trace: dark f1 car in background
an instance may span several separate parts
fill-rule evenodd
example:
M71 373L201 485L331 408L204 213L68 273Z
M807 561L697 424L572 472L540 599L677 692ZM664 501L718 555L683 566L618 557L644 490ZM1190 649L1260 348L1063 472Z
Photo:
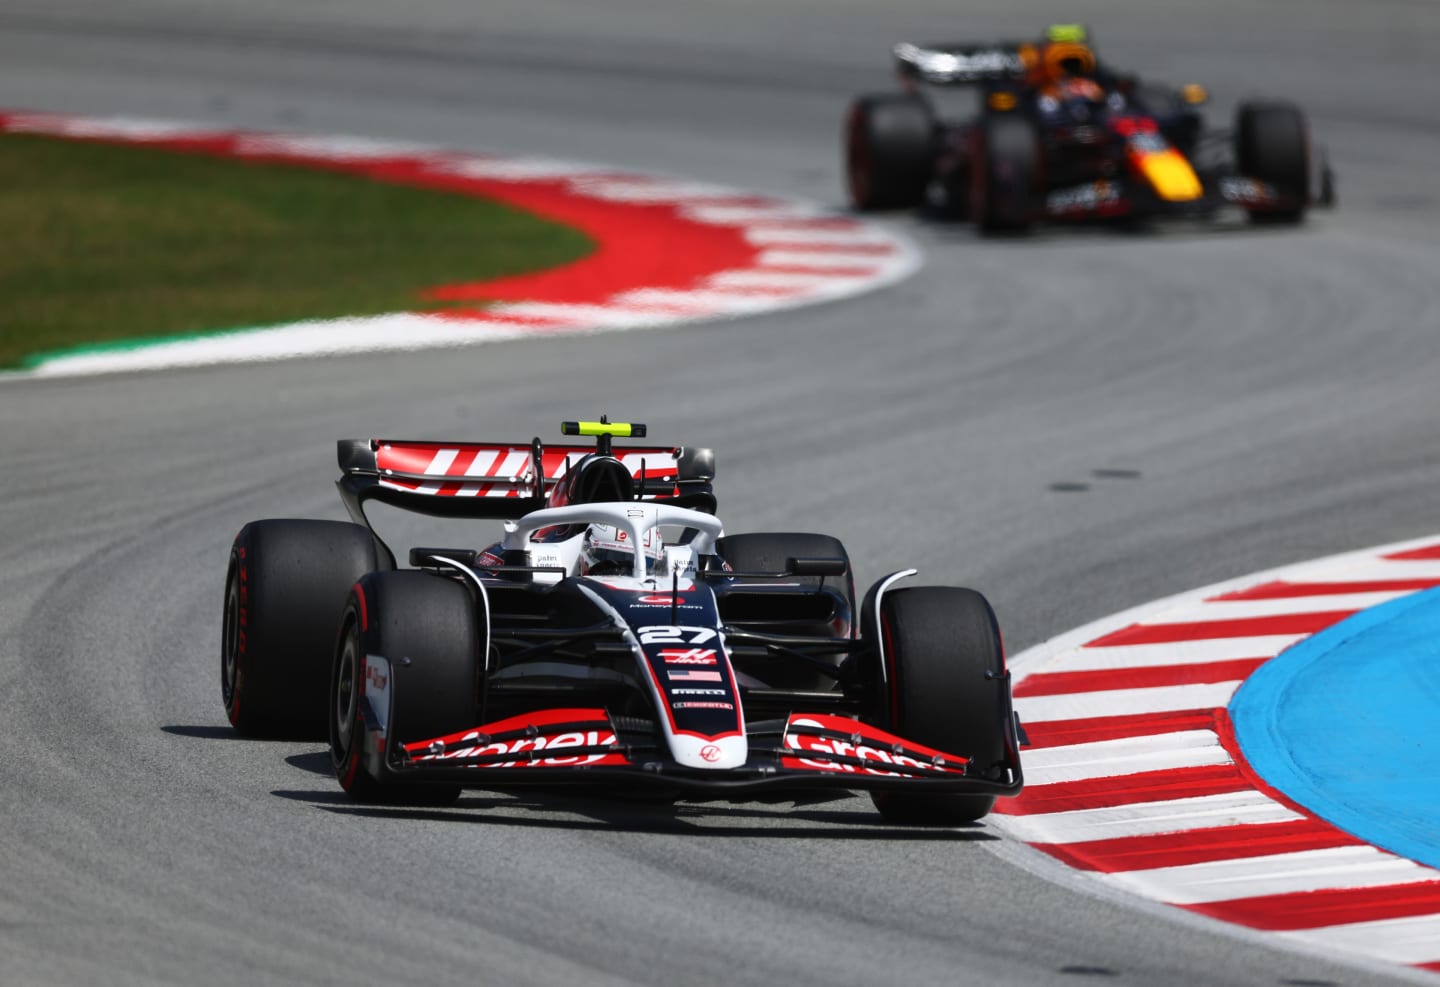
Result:
M226 715L241 734L327 735L339 783L357 800L453 801L462 789L574 782L698 801L799 793L817 789L868 790L882 813L893 821L942 824L977 819L1022 786L1018 735L997 622L984 596L965 588L899 586L914 569L881 578L857 604L849 560L839 539L812 533L727 534L715 514L714 455L705 448L613 445L612 436L645 436L644 426L602 422L565 422L564 433L596 436L595 446L349 440L339 443L340 495L354 521L266 520L247 523L233 543L226 584L221 675ZM503 520L504 537L491 547L412 547L404 569L365 518L371 501L443 518Z
M1042 41L980 45L896 46L894 53L902 92L862 96L851 104L844 132L846 173L851 204L861 211L933 205L944 214L972 220L986 231L1018 231L1044 220L1139 218L1180 215L1209 218L1225 205L1240 207L1256 222L1298 223L1312 205L1334 205L1333 178L1322 156L1313 151L1302 110L1283 101L1240 103L1232 130L1211 129L1199 111L1208 96L1198 84L1174 88L1143 83L1098 63L1081 25L1052 26ZM943 119L932 96L936 87L973 90L979 107L963 120Z

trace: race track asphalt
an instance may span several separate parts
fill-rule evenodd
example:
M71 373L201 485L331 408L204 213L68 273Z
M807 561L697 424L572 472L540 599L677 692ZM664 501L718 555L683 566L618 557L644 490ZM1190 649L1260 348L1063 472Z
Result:
M5 983L1008 984L1258 985L1399 983L1404 976L1281 951L1164 910L1090 892L991 830L905 831L882 826L866 800L680 807L472 794L453 812L359 809L342 799L317 745L236 740L225 725L215 679L226 547L241 523L262 516L339 517L332 443L342 437L556 438L560 419L604 413L650 423L652 438L717 448L722 515L732 530L823 528L845 538L863 582L911 564L929 581L974 585L992 597L1013 652L1123 607L1256 569L1440 531L1440 243L1438 7L1423 0L1162 4L1099 0L1085 11L1109 59L1162 78L1208 84L1218 117L1249 93L1301 100L1340 177L1341 208L1299 230L1176 229L1150 234L1059 231L1003 242L897 215L891 222L928 252L926 269L904 284L858 300L770 317L655 331L428 353L0 385L0 952ZM615 163L840 204L838 122L851 93L887 85L887 46L902 38L1027 36L1053 16L1040 2L745 0L682 5L662 0L353 0L345 5L254 0L3 0L0 4L0 104L16 108L185 118L220 125L336 131Z

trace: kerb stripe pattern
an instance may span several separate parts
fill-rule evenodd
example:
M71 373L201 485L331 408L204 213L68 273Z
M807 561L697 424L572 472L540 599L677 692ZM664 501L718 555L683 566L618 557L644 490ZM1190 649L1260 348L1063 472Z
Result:
M374 351L423 349L547 335L624 331L735 318L841 299L893 284L919 269L919 252L904 238L875 225L807 203L716 185L580 162L456 151L436 146L353 137L229 131L165 121L0 111L0 132L39 134L342 171L378 180L493 199L586 232L598 245L589 257L554 269L480 282L416 287L418 311L262 327L185 339L104 347L44 360L31 371L40 377Z
M1028 787L1018 799L1002 801L990 819L1000 828L1065 865L1120 890L1277 937L1301 948L1440 972L1440 871L1367 844L1288 800L1250 769L1238 748L1226 709L1229 701L1252 671L1293 645L1363 610L1440 585L1440 539L1433 538L1294 565L1152 603L1081 628L1013 658L1015 702L1032 744L1022 753Z

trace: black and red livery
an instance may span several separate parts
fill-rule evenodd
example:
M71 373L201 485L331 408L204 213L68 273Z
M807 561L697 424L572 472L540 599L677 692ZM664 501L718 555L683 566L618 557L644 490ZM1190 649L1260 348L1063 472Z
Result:
M817 789L865 790L892 821L943 824L976 819L1021 789L1020 741L997 622L983 595L965 588L901 586L914 570L892 572L857 600L848 556L838 539L793 531L728 535L715 514L714 455L705 448L614 445L613 436L644 437L644 426L602 421L566 423L565 432L597 436L596 446L548 449L542 444L356 440L339 443L340 491L352 521L264 520L245 525L232 550L225 599L221 692L230 720L241 733L327 737L340 785L357 800L452 801L462 789L575 783L695 800L795 794ZM440 518L502 520L503 539L490 547L411 548L404 569L367 520L366 506L376 502ZM580 542L597 523L638 543L654 534L664 546L615 570L586 565Z

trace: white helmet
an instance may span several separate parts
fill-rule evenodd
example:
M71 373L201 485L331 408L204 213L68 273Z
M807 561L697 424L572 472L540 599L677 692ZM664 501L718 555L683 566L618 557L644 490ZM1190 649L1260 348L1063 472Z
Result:
M635 548L629 531L611 524L595 523L587 526L580 555L580 572L584 575L632 575L634 570ZM663 556L662 538L657 530L651 529L645 532L640 550L645 560L645 571L650 574L656 571Z

